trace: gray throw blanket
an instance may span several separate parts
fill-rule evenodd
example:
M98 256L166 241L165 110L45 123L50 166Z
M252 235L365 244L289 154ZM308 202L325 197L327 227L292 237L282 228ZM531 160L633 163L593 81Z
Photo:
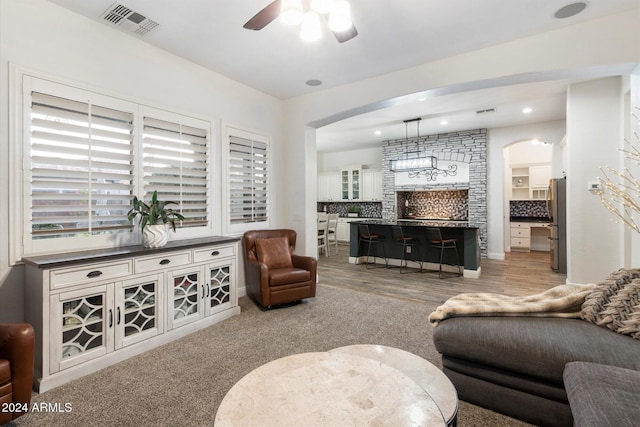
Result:
M582 304L589 293L595 286L595 284L580 285L576 284L566 284L557 286L537 294L526 296L518 297L489 293L465 293L452 297L430 314L429 320L434 327L442 320L452 317L471 316L512 316L580 318Z

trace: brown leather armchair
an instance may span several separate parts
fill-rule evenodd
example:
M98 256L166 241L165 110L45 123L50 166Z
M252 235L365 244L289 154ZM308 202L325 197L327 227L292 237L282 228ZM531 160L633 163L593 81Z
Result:
M7 403L14 403L19 408L29 408L31 400L31 395L33 375L35 335L31 325L24 323L0 323L0 405ZM8 412L0 411L0 424L6 423L26 413L25 411Z
M268 308L272 306L296 301L315 296L316 284L317 260L312 257L294 255L297 234L294 230L286 229L275 229L273 230L254 230L244 233L243 240L245 255L245 273L247 295L262 306Z

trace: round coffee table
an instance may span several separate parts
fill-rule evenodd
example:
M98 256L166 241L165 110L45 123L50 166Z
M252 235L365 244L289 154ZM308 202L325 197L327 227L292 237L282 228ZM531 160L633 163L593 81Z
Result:
M424 368L430 363L410 353L388 347L376 346L348 346L325 352L297 354L272 361L250 372L231 388L221 403L215 418L215 427L256 425L265 426L324 426L328 425L357 426L368 425L393 426L417 425L444 426L455 421L455 409L450 415L451 409L446 403L454 401L457 410L457 395L452 387L445 392L449 399L432 397L438 394L419 382L428 381L429 375L424 373ZM414 366L398 369L391 364L406 362ZM438 388L435 381L431 388Z

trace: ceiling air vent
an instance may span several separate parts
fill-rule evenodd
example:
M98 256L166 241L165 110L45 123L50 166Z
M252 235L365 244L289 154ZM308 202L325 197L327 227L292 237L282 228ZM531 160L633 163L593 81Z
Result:
M480 114L496 112L496 109L494 108L488 108L486 109L478 110L477 109L476 114Z
M140 37L145 35L159 25L158 23L133 10L126 6L116 2L111 5L102 15L101 17L104 22L126 32L132 33Z

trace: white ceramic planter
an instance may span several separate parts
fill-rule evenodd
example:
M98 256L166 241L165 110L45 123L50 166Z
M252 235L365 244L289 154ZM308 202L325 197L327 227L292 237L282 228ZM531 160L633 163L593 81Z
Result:
M144 229L142 235L142 242L144 247L151 248L157 248L165 246L168 240L168 228L167 224L159 224L155 225L147 225Z

